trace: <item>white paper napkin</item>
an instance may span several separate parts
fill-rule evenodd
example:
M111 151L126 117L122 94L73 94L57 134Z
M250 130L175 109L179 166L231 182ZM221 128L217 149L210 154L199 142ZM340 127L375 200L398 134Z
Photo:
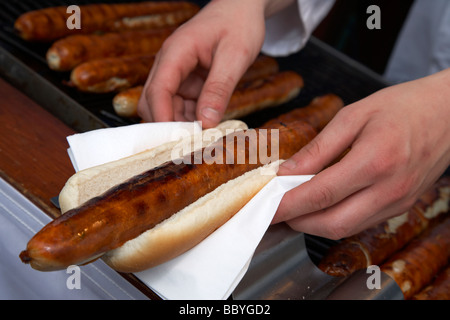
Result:
M284 193L310 179L313 176L285 176L272 179L250 202L225 224L194 248L180 256L156 267L136 274L136 276L149 286L164 299L174 300L193 299L227 299L236 287L244 275L255 250L270 224Z
M202 132L201 125L197 122L160 122L158 123L145 123L114 128L106 128L73 135L67 137L69 145L68 153L76 172L84 169L126 157L154 147L166 142L175 141L182 137Z
M162 298L172 300L178 300L227 299L245 274L255 250L270 224L284 193L312 178L312 176L286 176L274 178L241 210L230 220L198 245L182 255L156 267L135 274L138 278ZM168 137L175 140L172 133L176 132L182 136L198 131L197 124L189 123L150 123L117 128L101 129L68 137L70 148L69 153L76 170L128 156L147 148L149 144L147 138L152 137L151 147L166 142Z

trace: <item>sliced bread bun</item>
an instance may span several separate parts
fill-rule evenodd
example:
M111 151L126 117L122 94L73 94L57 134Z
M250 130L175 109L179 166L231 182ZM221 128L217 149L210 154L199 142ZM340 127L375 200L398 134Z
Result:
M102 258L106 263L114 269L121 272L138 272L158 265L176 257L192 248L199 243L225 223L250 201L266 184L276 176L279 162L275 162L250 171L222 185L153 228L146 231L136 238L128 241L120 247L106 253Z
M187 151L179 156L181 157L188 152L203 148L225 135L231 130L244 130L248 128L244 122L236 120L229 120L220 124L215 128L205 130L197 135L186 137L177 141L166 143L154 148L147 150L135 155L83 170L79 171L69 178L59 195L59 203L62 213L79 206L89 199L100 195L110 188L130 178L164 163L172 159L172 153L176 147ZM201 144L195 143L201 140Z

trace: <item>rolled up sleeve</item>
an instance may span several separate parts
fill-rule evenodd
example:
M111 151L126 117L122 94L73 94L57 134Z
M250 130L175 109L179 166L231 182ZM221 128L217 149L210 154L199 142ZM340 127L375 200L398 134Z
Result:
M299 51L303 48L309 39L312 33L319 24L328 13L336 0L298 0L288 7L266 20L266 35L264 44L262 48L262 52L268 55L275 56L286 56Z

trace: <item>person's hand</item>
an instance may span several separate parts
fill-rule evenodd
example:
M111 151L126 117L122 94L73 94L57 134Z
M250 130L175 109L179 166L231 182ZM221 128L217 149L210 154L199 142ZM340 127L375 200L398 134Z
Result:
M448 102L450 98L450 69L432 76L411 82L387 88L342 109L322 132L310 143L280 167L279 175L318 174L311 180L285 194L272 223L285 221L295 230L332 239L338 239L352 235L387 219L403 213L414 204L418 197L440 177L450 163L450 106ZM337 164L327 167L332 161L348 148L352 148Z
M219 123L224 113L229 100L236 85L249 66L258 55L263 44L265 31L264 18L264 1L258 0L217 0L211 2L189 21L180 27L166 40L157 56L153 67L148 78L138 106L138 113L145 121L187 121L200 120L204 128L213 127Z

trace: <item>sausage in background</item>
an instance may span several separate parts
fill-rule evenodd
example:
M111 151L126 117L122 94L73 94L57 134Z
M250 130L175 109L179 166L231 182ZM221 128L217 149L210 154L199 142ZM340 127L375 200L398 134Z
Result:
M61 71L70 71L78 65L84 62L97 59L142 54L156 54L165 40L176 28L164 28L166 29L150 30L130 31L118 33L95 34L85 35L75 35L64 38L55 42L48 50L46 56L48 65L52 70Z
M14 27L21 38L29 41L50 42L68 36L76 34L88 34L100 31L105 32L112 32L141 29L146 29L168 27L174 27L186 21L193 16L199 11L199 7L193 3L178 1L180 2L164 2L151 1L147 2L142 2L118 4L96 4L80 5L81 29L69 29L66 24L68 19L73 13L67 13L67 6L51 7L27 12L21 15L15 22Z
M98 59L85 62L79 65L72 70L70 84L74 86L81 91L97 93L103 93L119 91L144 84L153 65L154 61L154 54L145 54L143 55L135 55L115 57L103 59ZM278 64L275 59L261 55L255 61L249 68L241 80L241 82L246 82L278 72Z
M281 115L266 122L262 127L267 127L278 126L280 123L289 124L290 122L302 120L311 124L319 133L337 113L341 109L344 107L344 102L340 97L334 94L327 94L314 98L306 107L296 108L291 111Z
M371 265L380 265L387 259L400 250L413 239L422 233L428 228L438 222L441 218L447 214L450 197L449 193L450 181L449 177L441 177L429 190L425 192L407 212L397 217L392 218L371 228L369 228L353 236L344 239L334 246L330 248L328 252L319 263L319 269L328 274L333 276L342 277L347 276L360 269L364 269Z
M265 108L277 106L288 101L298 95L303 86L303 80L301 76L294 72L290 71L286 71L269 75L263 78L247 82L243 85L238 86L233 93L222 120L236 119ZM120 93L113 98L113 106L116 113L121 116L128 117L137 117L137 106L141 93L142 95L143 85Z
M441 221L412 241L402 250L397 253L381 266L381 271L385 272L395 280L403 293L405 299L410 299L423 288L432 281L435 276L447 265L450 257L450 219L448 216L445 220Z
M447 266L436 278L432 283L427 286L418 293L413 296L412 300L450 300L450 266Z
M297 73L293 71L282 71L263 78L254 80L237 87L232 95L222 120L237 119L266 108L278 106L291 100L299 94L304 85L303 78Z
M155 55L150 54L148 55L135 55L102 59L92 60L81 64L72 70L69 84L74 86L79 90L84 92L101 93L105 93L117 91L133 87L140 84L145 83L149 72L154 62Z

